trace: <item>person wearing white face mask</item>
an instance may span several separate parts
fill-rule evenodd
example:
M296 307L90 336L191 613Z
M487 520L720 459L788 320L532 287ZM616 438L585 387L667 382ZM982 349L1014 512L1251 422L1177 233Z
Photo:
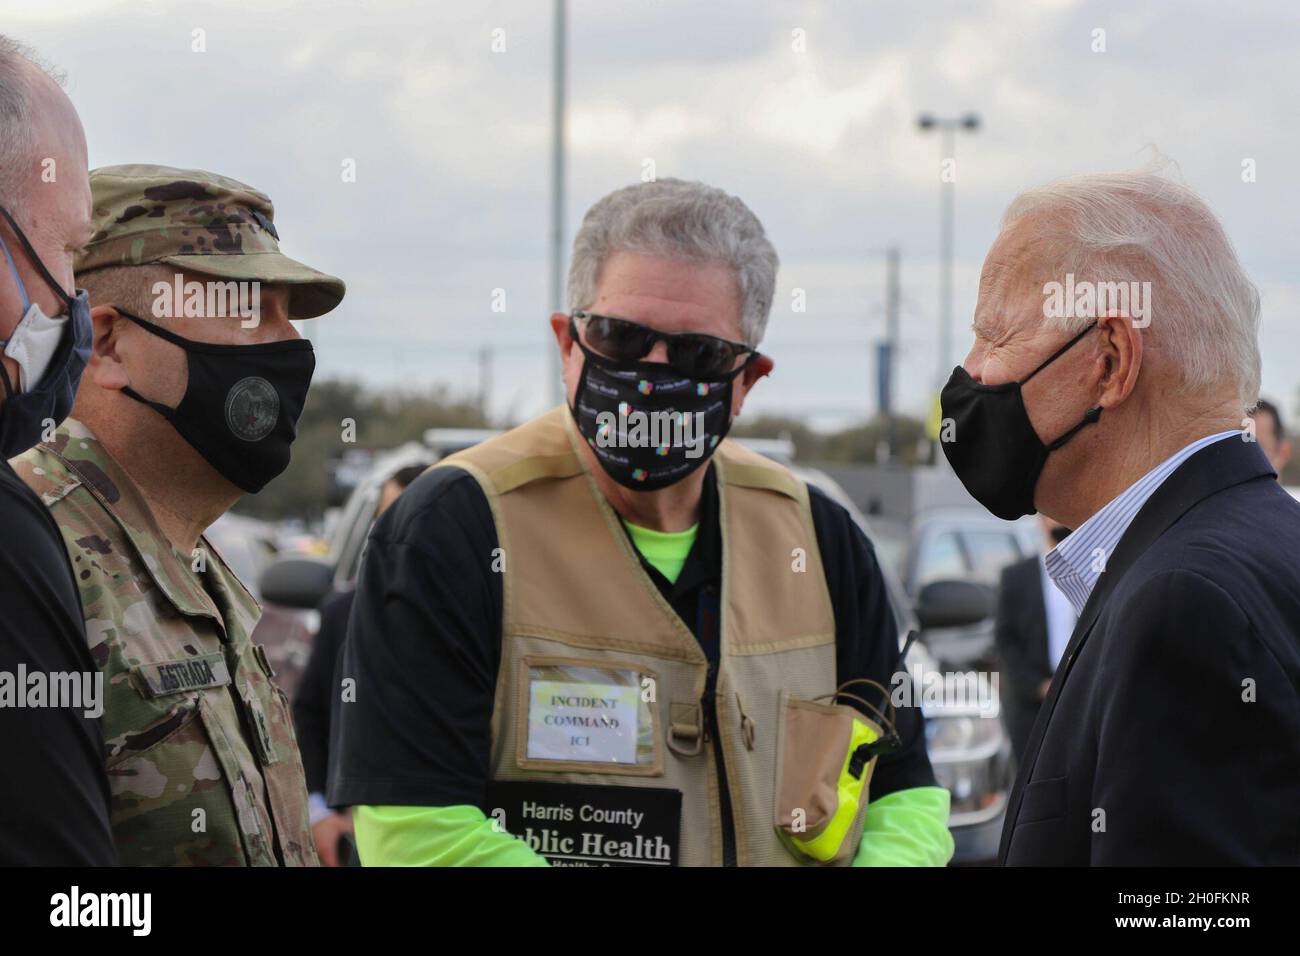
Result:
M4 363L0 363L0 377L5 393L5 407L0 419L0 451L6 458L22 453L70 413L79 382L89 357L92 331L87 294L68 295L48 270L9 210L0 204L0 216L6 221L40 278L54 291L69 314L50 317L38 301L33 301L8 245L0 237L0 251L6 260L22 303L22 318L7 339L0 339L4 355L18 367L17 386Z
M27 450L70 411L89 350L90 324L86 295L71 292L73 251L88 238L90 199L85 139L76 111L57 84L20 45L0 35L0 249L6 262L0 270L0 526L5 532L0 548L0 731L6 770L0 777L0 865L116 865L117 856L108 822L109 788L103 766L103 741L99 721L103 689L86 640L75 581L58 529L37 496L20 481L6 459Z

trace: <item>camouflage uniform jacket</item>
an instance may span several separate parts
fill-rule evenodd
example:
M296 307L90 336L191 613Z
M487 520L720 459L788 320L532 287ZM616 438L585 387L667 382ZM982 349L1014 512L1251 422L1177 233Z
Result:
M104 676L103 725L112 798L111 823L122 863L130 865L315 865L303 769L286 699L275 685L263 650L249 639L261 613L254 598L204 538L192 557L181 554L164 537L138 488L84 425L68 418L50 443L41 443L12 462L19 475L42 498L61 530L77 578L91 654Z

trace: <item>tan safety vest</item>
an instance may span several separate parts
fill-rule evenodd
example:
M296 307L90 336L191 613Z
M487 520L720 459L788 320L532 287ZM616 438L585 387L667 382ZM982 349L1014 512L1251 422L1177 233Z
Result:
M684 865L722 865L721 818L714 750L706 736L701 701L706 689L707 660L697 640L645 572L617 517L590 476L570 414L562 406L527 424L439 463L467 470L484 489L494 517L504 578L502 649L491 729L492 779L671 788L683 793L679 861ZM779 840L774 827L778 702L782 691L808 700L836 689L835 623L804 483L781 466L728 440L715 453L723 547L719 666L715 703L740 865L795 865L799 862ZM593 668L601 673L636 674L653 692L635 766L536 759L528 754L530 679L564 667Z

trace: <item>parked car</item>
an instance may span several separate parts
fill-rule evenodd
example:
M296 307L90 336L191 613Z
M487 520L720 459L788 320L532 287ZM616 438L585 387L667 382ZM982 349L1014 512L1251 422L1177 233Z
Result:
M835 482L819 471L790 465L794 472L845 507L876 547L902 640L914 632L918 637L907 654L906 664L917 692L942 677L951 685L966 689L978 680L960 684L978 658L959 657L946 661L926 638L936 634L988 633L991 641L992 590L970 582L980 579L965 567L939 561L909 560L909 544L898 526L867 519ZM953 863L960 865L991 863L996 857L1006 803L1014 778L1010 739L1001 716L1000 702L996 694L972 700L970 695L938 695L920 698L926 723L928 753L938 782L951 792L950 826L955 846ZM937 554L956 527L954 514L940 514L918 524L916 529L921 555ZM909 578L913 586L910 590L896 571L910 567L919 570Z
M973 583L988 594L989 614L975 624L961 625L940 624L924 629L921 638L945 666L988 670L997 668L992 611L1001 572L1007 565L1039 552L1041 535L1034 518L1011 523L974 509L944 508L925 513L913 520L909 541L901 556L899 571L905 590L914 602L924 601L927 588L936 582L960 581Z
M925 647L941 672L947 675L970 675L985 682L983 699L975 703L950 702L945 711L947 719L928 724L930 752L936 775L952 795L952 831L957 844L956 862L992 861L996 856L1009 792L1014 782L1015 762L1000 705L1000 663L995 646L993 617L1001 572L1008 564L1038 552L1040 535L1034 518L1005 522L972 507L935 508L916 517L890 550L904 590L920 621L919 643Z
M952 793L950 824L956 847L954 863L982 863L995 858L1002 811L1011 782L1006 764L1010 748L1000 719L982 717L967 707L940 700L922 702L930 754L938 781ZM411 443L376 457L373 467L357 484L334 527L327 556L323 559L295 556L279 560L266 569L261 589L271 602L314 609L329 591L354 587L369 530L375 520L381 484L397 469L422 461L432 461L490 437L495 432L469 429L434 429L425 434L425 443ZM938 582L926 591L928 603L919 613L896 574L892 561L882 559L881 564L897 626L900 649L905 646L909 635L940 623L955 627L974 627L989 613L981 591L973 597L960 581ZM839 485L822 472L793 464L794 444L782 439L742 439L746 447L786 464L800 477L843 505L869 538L874 536L869 522ZM917 687L928 674L938 674L941 665L924 643L912 642L905 663Z

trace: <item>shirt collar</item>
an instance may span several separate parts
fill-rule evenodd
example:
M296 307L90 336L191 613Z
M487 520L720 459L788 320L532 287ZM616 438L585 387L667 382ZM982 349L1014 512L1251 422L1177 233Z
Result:
M1228 430L1193 441L1148 472L1088 519L1045 556L1044 565L1054 584L1063 592L1080 615L1100 575L1104 572L1107 560L1142 507L1166 479L1189 457L1204 447L1228 437L1241 435L1240 430Z

